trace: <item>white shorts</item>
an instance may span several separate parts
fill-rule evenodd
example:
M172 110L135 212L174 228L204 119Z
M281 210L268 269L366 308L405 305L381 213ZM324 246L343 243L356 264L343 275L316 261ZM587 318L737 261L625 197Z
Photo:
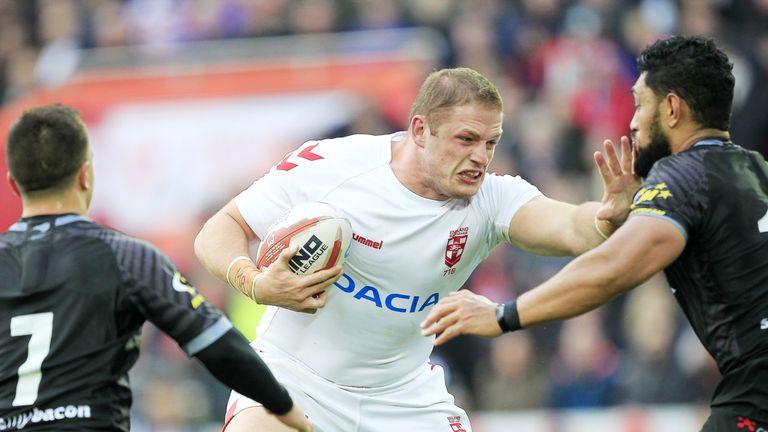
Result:
M300 362L263 340L256 340L252 345L277 378L286 388L295 402L299 404L319 432L386 432L397 431L420 432L472 432L466 412L454 405L454 397L447 392L442 367L425 363L423 369L395 384L376 388L363 388L338 385L323 378ZM225 427L234 415L247 408L262 405L232 390L227 409Z

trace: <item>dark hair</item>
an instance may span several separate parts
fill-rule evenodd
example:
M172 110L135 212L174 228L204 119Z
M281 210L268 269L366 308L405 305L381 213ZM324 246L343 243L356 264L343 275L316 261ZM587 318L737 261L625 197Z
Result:
M674 36L667 39L657 41L642 52L637 59L638 68L640 73L646 72L645 83L659 98L672 91L688 103L695 121L704 127L725 130L729 128L735 81L732 71L733 66L725 53L718 49L712 39L700 36Z
M469 68L455 68L453 69L444 69L433 72L427 77L421 86L411 109L409 120L416 115L423 115L430 124L434 134L444 119L445 115L449 109L473 103L478 103L493 109L503 110L503 102L498 90L490 81L477 71Z
M80 118L79 112L72 108L59 104L30 109L25 112L11 128L7 138L6 155L8 170L23 193L47 190L56 190L65 186L87 158L88 140L85 128Z

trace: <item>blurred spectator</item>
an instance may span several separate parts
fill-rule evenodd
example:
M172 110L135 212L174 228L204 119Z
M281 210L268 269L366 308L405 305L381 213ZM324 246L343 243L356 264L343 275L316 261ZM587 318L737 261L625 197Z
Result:
M287 10L287 25L289 32L294 33L317 33L332 32L340 28L340 18L336 2L335 0L294 0Z
M682 403L698 401L697 395L708 394L701 386L700 380L684 372L677 361L674 348L677 328L676 318L679 313L662 274L657 276L636 289L627 294L624 324L628 342L627 350L622 354L622 365L618 380L620 388L620 398L622 402L646 404L661 403Z
M453 49L453 63L472 68L491 78L495 83L498 79L494 78L498 73L499 66L497 58L497 41L495 35L494 18L498 12L496 2L488 0L476 4L464 3L461 14L461 19L454 20L450 29L451 45Z
M477 408L481 410L507 410L540 409L549 405L548 383L546 375L542 369L543 364L538 360L536 350L530 332L516 332L491 341L490 365L484 365L476 370L476 379L478 383Z
M83 18L85 26L82 36L82 44L84 48L99 47L114 47L126 45L130 43L128 31L128 19L127 14L120 0L90 0L87 9Z
M159 59L186 43L194 41L424 26L434 29L445 38L446 51L438 54L446 66L470 66L493 78L505 98L504 134L491 170L525 176L549 196L570 201L598 198L592 195L593 169L592 154L606 138L616 139L627 132L633 104L630 89L635 76L634 56L657 37L675 33L706 33L728 48L736 64L737 94L732 121L732 137L737 144L768 154L768 24L768 0L713 1L693 0L325 0L0 0L0 104L70 80L78 72L83 49L134 46L150 60ZM690 330L671 309L672 298L663 279L655 281L600 312L581 319L503 338L490 345L483 340L466 339L435 354L450 372L452 392L468 401L461 405L483 409L602 406L620 402L700 402L718 374ZM167 381L158 380L160 374L178 367L177 355L156 340L145 348L146 357L167 370L148 365L134 375L146 388L136 408L146 421L135 430L190 430L206 420L158 410L156 400L173 400L185 393L203 401L196 415L220 422L227 391L198 380L207 375L182 368ZM470 289L499 300L523 293L568 263L567 259L534 257L514 248L499 248L467 283ZM238 305L235 313L251 318L255 313L198 267L188 238L153 239L192 275L202 293L218 306ZM405 119L386 118L376 100L362 100L357 115L331 135L346 135L359 131L374 133L405 127ZM490 365L476 362L489 349Z
M469 289L473 292L484 295L493 301L502 302L517 292L515 281L508 268L511 260L509 249L505 248L498 248L492 251L488 258L482 263L471 277L469 283Z
M357 17L354 27L356 29L367 29L369 30L401 27L407 25L408 21L405 15L405 11L399 4L398 0L356 0L354 3Z
M560 337L560 346L556 357L550 365L551 393L551 406L555 408L574 408L603 407L613 405L616 401L616 380L620 358L615 348L604 336L599 311L594 311L564 322Z
M460 336L455 339L435 349L432 354L430 361L443 367L446 374L446 383L449 393L454 396L457 405L461 405L463 409L471 411L477 409L477 396L480 388L488 383L478 381L474 379L475 372L482 363L483 359L488 357L490 341L485 339L468 336Z
M746 92L746 96L741 106L737 107L732 121L733 138L735 142L747 147L760 151L763 155L768 155L768 112L764 105L768 97L768 27L765 27L756 37L748 65L751 74L750 85Z

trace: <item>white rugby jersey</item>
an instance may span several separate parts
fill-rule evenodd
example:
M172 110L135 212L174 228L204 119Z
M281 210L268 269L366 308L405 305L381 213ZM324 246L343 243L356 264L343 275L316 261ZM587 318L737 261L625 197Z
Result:
M257 335L293 356L325 378L338 384L359 387L379 387L401 381L417 371L429 359L433 339L420 335L420 324L432 306L449 293L459 289L495 245L508 238L509 223L516 210L541 192L520 177L487 175L477 194L469 199L432 200L416 195L399 182L390 166L392 141L403 138L398 134L382 136L355 135L342 138L307 142L286 157L235 199L239 211L258 237L263 238L270 225L293 206L309 201L323 201L335 205L352 223L353 239L341 279L328 289L326 306L312 315L269 306L257 330Z

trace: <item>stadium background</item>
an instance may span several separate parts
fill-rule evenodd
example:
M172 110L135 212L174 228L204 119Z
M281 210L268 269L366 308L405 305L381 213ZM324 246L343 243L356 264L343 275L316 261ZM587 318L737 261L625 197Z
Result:
M209 215L304 140L354 133L386 133L406 127L408 109L419 83L429 71L445 66L470 66L489 76L503 92L506 113L503 137L492 170L523 176L552 197L573 202L600 198L590 156L606 137L615 139L627 132L633 106L629 89L636 77L633 57L650 42L669 33L702 34L714 37L734 60L737 83L732 132L735 142L768 155L768 1L764 0L400 0L0 0L0 131L5 138L10 122L29 106L60 101L79 108L92 134L97 184L91 215L97 220L155 243L175 260L209 301L227 311L250 338L261 310L204 272L191 252L194 236ZM446 366L452 392L471 415L476 432L517 431L578 432L653 432L699 430L719 373L686 323L661 276L598 311L562 324L549 325L491 340L461 338L434 353L433 360ZM228 392L152 326L146 326L141 360L131 376L135 392L134 431L215 431L220 425ZM559 270L568 260L537 258L510 247L499 247L474 274L467 287L498 301L518 295ZM0 229L5 230L19 215L20 204L3 180L0 190Z

